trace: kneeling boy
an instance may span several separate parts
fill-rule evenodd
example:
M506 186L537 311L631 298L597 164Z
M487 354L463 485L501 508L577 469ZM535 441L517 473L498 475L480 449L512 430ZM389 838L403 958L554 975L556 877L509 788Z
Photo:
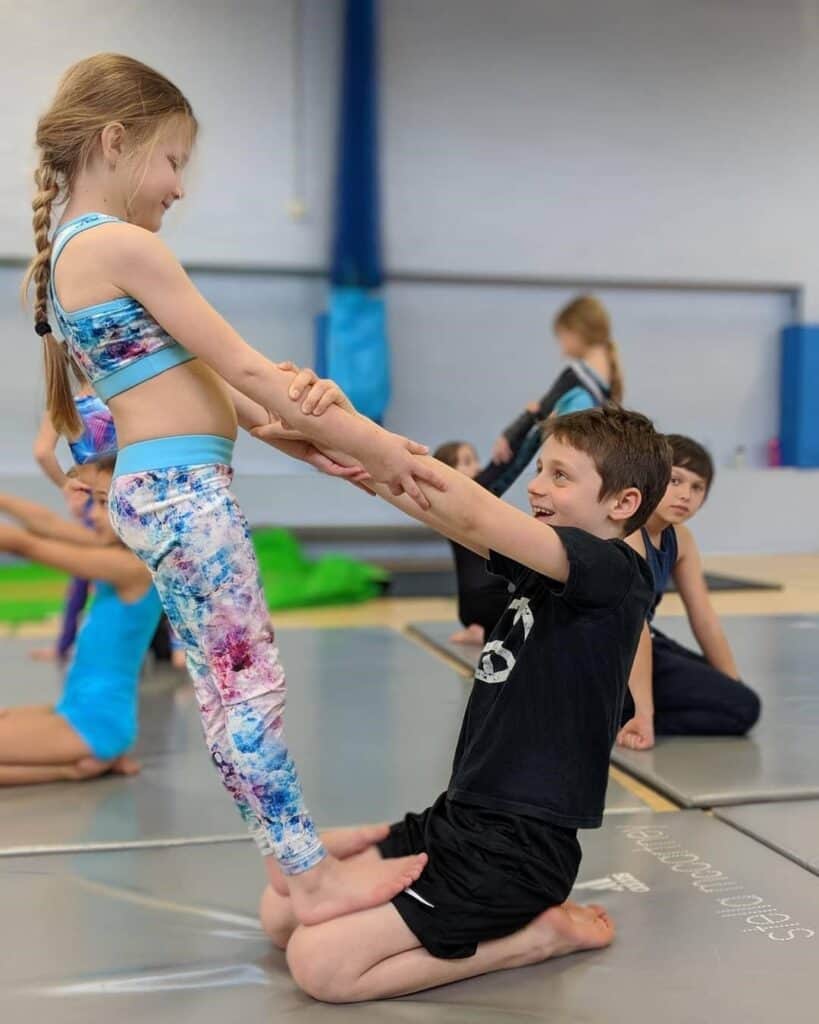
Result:
M316 925L297 927L285 897L269 888L262 900L262 922L272 938L287 949L288 962L296 983L315 998L338 1003L401 995L480 974L609 944L614 928L602 908L567 903L581 857L576 831L601 825L611 749L618 730L629 671L653 593L649 566L621 539L644 524L665 491L671 468L669 446L642 414L607 407L568 415L550 423L529 493L531 517L501 501L460 473L440 467L448 489L429 493L429 512L378 487L379 495L489 560L489 569L508 580L509 604L483 649L456 750L449 788L426 810L394 825L378 847L355 852L380 832L338 834L338 853L373 858L427 851L430 861L418 881L389 904Z

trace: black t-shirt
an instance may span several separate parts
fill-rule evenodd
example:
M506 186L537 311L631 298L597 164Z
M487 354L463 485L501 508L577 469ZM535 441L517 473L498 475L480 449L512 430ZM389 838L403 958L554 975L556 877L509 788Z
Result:
M611 750L620 725L623 700L638 641L654 593L649 565L622 540L603 540L575 527L556 527L571 567L564 585L492 551L488 567L515 585L509 604L483 650L459 736L448 793L451 800L533 816L569 828L592 828L601 825Z

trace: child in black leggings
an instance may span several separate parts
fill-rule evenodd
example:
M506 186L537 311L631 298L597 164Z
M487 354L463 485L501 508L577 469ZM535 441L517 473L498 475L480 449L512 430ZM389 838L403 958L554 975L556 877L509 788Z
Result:
M734 657L717 615L710 601L696 542L684 523L693 517L705 501L714 477L714 465L707 451L695 441L680 435L668 435L673 461L672 476L665 495L644 527L626 540L649 563L655 583L655 599L633 668L625 703L618 744L636 749L649 749L656 735L745 735L758 720L761 705L758 695L741 681ZM703 653L693 652L655 629L651 622L670 578L674 581L685 606L691 627Z

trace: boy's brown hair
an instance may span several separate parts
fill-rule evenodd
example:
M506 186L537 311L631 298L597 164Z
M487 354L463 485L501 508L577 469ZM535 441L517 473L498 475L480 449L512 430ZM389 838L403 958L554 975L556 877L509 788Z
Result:
M689 470L705 480L706 488L705 492L707 497L714 479L715 471L713 461L708 451L700 444L687 436L674 434L667 434L666 438L671 448L672 454L672 465Z
M671 449L665 437L656 431L651 420L639 413L614 406L608 406L560 416L548 422L544 430L544 440L551 436L557 440L587 454L592 459L601 478L599 500L630 487L638 489L643 497L639 508L623 525L623 536L630 534L644 525L664 495L670 479L672 463Z

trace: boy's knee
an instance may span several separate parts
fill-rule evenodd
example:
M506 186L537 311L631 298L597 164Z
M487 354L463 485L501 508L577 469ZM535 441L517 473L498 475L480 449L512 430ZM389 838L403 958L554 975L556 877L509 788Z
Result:
M299 926L293 934L287 946L286 957L288 966L295 982L306 994L319 1001L330 1003L342 1003L354 1000L349 985L345 981L344 972L336 967L336 957L327 950L321 936L321 925L310 927Z

